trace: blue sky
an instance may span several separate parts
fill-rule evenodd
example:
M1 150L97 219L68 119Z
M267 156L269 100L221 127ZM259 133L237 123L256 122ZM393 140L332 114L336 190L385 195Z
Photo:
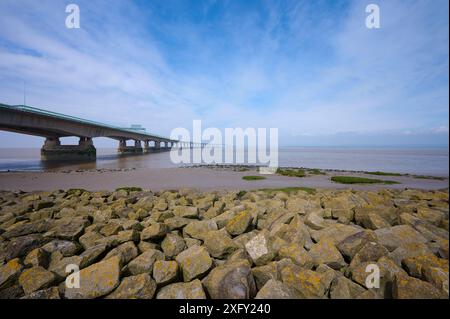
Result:
M168 135L174 127L192 128L192 119L201 119L204 127L279 127L280 145L448 145L449 109L448 0L294 1L181 0L177 1L40 1L0 0L0 103L23 104L23 81L27 87L27 104L38 107L122 126L137 123L158 134ZM0 132L0 147L23 146L41 146L42 138ZM365 25L365 6L370 3L378 3L381 13L381 29L367 29ZM74 2L80 7L81 29L67 29L65 6ZM100 139L95 142L97 146L116 146L114 141Z

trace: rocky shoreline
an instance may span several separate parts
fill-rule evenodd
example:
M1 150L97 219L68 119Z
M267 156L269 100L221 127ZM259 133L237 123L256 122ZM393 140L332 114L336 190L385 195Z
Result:
M448 298L449 198L448 190L432 191L405 189L381 189L376 191L336 190L321 189L313 191L229 191L201 192L190 189L155 192L138 188L124 188L119 190L93 192L77 189L42 192L0 192L0 298L30 298L34 299L79 298L144 299L267 298L351 298ZM380 288L371 288L367 270L376 265L380 274ZM79 288L66 287L67 278L76 278L68 271L74 266L79 269Z

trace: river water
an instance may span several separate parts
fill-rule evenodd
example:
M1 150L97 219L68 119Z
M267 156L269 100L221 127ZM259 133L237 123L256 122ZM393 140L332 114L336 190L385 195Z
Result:
M280 167L300 167L330 169L368 171L379 171L427 175L444 176L449 176L449 148L350 148L328 147L286 147L279 149L278 158ZM164 152L136 155L118 155L115 149L97 148L97 160L92 162L58 162L46 163L40 161L40 150L32 148L0 148L0 171L29 171L52 170L105 169L156 168L166 168L179 166L171 161L169 152Z

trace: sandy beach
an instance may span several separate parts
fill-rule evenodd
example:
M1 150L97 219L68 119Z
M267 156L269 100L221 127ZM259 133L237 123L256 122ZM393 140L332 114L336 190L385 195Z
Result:
M449 187L448 177L443 180L433 179L415 178L411 176L375 176L363 173L348 171L323 170L324 175L309 175L300 178L276 175L263 175L267 179L249 181L243 180L242 176L258 175L257 170L243 171L202 167L186 167L182 168L154 168L119 170L87 170L65 171L21 172L0 172L0 190L19 190L26 191L80 188L91 190L113 190L120 187L133 186L157 191L170 189L193 188L204 191L217 190L245 190L267 188L302 187L340 189L349 188L360 190L374 190L385 188L403 189L408 188L428 190L444 189ZM399 184L388 185L384 184L355 184L349 185L332 182L330 178L337 175L354 176L380 179L399 182Z

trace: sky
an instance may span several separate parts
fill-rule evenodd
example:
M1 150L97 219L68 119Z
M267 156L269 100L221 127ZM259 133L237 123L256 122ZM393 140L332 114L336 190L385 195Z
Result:
M120 126L140 124L152 133L169 136L172 129L182 127L192 130L192 120L202 120L202 127L233 128L278 128L280 146L448 146L449 136L449 0L325 0L291 1L187 0L117 1L0 0L0 103L23 104L24 82L27 105ZM0 147L41 147L43 138L0 131ZM76 3L80 9L80 29L66 29L66 5ZM366 5L376 3L380 9L380 29L366 28ZM116 141L102 138L93 141L97 147L116 147Z

